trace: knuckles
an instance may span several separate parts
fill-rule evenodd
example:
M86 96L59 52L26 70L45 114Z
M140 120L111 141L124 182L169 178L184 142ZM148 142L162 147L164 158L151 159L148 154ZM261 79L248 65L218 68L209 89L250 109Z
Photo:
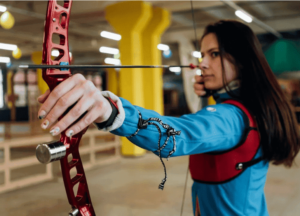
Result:
M95 87L92 81L88 80L86 80L83 82L82 83L83 88L89 91L91 91L95 89Z
M197 90L204 90L204 85L202 84L195 83L194 85L194 89Z
M96 89L94 89L90 92L89 96L95 100L96 101L100 101L103 97L101 93L98 89L94 88Z
M82 113L81 107L80 106L76 106L74 107L73 107L71 111L73 116L76 117L80 116Z
M203 82L203 77L198 75L196 75L194 76L195 82L195 83L199 83Z
M53 112L49 112L51 113L48 113L46 118L48 119L50 123L56 120L57 117L56 116Z
M78 81L82 81L86 80L84 76L81 74L78 73L72 76L72 78L78 82Z
M77 125L73 126L72 130L74 131L74 134L76 134L84 129L82 128L84 127L79 126L81 125L75 124Z
M90 125L93 121L90 115L87 115L83 120L84 125L86 125L86 126Z
M67 98L63 96L64 97L59 98L58 102L56 103L61 107L69 106L68 103L68 98Z
M54 89L51 93L52 97L56 98L56 99L61 97L60 90L57 88L58 89Z

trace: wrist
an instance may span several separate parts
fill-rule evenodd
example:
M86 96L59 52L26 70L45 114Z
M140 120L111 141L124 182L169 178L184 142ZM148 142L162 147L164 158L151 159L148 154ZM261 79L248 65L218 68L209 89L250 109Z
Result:
M109 99L105 97L103 97L107 100L105 102L105 106L103 107L107 107L106 111L103 116L100 117L95 120L94 123L99 123L107 121L111 115L113 110L112 105L110 103Z
M105 116L102 116L102 117L95 120L94 122L98 128L99 129L100 129L111 126L113 124L114 120L118 114L118 112L117 105L109 98L104 97L107 99L108 106L107 104L108 109L105 114Z

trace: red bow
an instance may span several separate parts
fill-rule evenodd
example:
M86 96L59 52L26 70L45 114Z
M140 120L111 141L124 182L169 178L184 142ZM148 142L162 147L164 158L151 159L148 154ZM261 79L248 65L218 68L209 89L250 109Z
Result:
M69 202L72 207L72 211L68 214L71 216L95 216L95 213L92 204L88 188L87 182L79 152L79 144L82 136L88 128L70 138L66 136L64 132L61 133L60 140L39 145L36 153L39 160L43 163L47 163L56 160L60 160L61 167L65 188ZM68 30L70 13L72 2L72 0L65 1L63 6L58 5L56 0L49 0L48 3L44 33L43 50L43 58L42 63L49 65L66 65L70 64L68 37ZM43 78L48 85L51 91L60 83L71 76L70 70L50 69L43 69ZM59 56L53 60L51 58L51 51L54 49L59 51ZM53 43L52 39L56 34L60 39L60 44ZM70 172L72 170L77 172L75 176L71 179ZM73 187L78 184L78 189L77 194L74 194ZM69 154L73 157L69 163L68 158Z

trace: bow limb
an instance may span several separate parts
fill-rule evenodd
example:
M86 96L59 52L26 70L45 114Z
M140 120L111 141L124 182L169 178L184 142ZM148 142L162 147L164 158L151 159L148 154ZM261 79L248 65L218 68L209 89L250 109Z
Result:
M49 143L40 144L36 150L36 155L40 162L45 163L51 162L55 160L60 160L62 174L64 182L65 188L69 203L73 207L69 215L72 216L95 216L95 213L92 204L85 174L79 152L79 144L82 136L87 129L69 138L65 134L65 130L61 134L60 140ZM68 29L72 0L65 0L63 6L59 5L56 0L49 0L47 10L44 33L43 50L43 54L42 63L50 65L66 65L70 64L68 37ZM59 83L60 83L71 76L70 70L56 69L43 69L43 78L48 85L51 92ZM54 49L59 51L59 56L53 60L51 58L51 52ZM59 44L53 43L53 38L56 34L60 39ZM72 179L70 175L71 170L77 172ZM73 188L78 185L77 193L75 195ZM69 163L68 158L69 154L73 157Z

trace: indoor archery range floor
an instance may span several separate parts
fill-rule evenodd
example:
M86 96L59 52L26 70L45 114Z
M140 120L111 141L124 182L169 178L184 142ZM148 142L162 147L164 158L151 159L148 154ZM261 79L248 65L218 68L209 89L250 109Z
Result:
M115 216L119 215L126 216L180 216L181 205L182 201L188 161L188 157L184 157L172 158L166 162L168 177L165 187L163 191L158 190L158 185L163 177L163 168L157 156L150 153L138 158L122 158L120 162L88 171L86 173L92 200L97 216ZM10 192L5 193L0 195L0 216L67 216L70 209L64 189L63 183L61 177L58 180L44 183ZM290 169L286 169L282 166L276 166L270 165L267 182L265 189L269 212L271 216L295 216L299 215L300 209L300 176L299 167L294 167ZM192 183L192 179L188 179L183 216L192 216L191 197L190 188ZM300 154L295 161L300 165Z

